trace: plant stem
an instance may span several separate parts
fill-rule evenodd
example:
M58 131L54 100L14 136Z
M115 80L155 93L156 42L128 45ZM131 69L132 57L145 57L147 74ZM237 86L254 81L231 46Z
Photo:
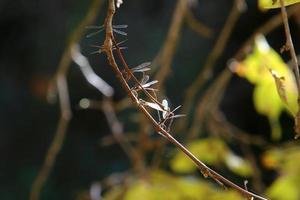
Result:
M282 17L283 21L286 38L286 43L284 48L287 50L289 50L291 58L292 58L292 70L294 74L296 82L298 93L298 111L295 117L295 127L294 127L296 134L295 138L298 138L300 135L300 90L300 78L298 64L297 56L294 47L292 37L290 31L288 19L286 9L284 4L284 0L280 0L281 10Z
M115 11L115 7L114 0L109 0L109 5L105 22L106 32L106 37L103 45L108 61L116 75L116 76L120 82L121 86L124 88L128 95L137 106L138 108L150 122L153 126L157 132L161 133L167 140L175 145L179 149L187 156L192 160L205 177L210 177L219 183L229 186L233 188L239 192L244 196L250 199L253 198L264 200L266 200L265 198L248 191L240 187L211 169L207 166L201 161L197 158L185 147L179 142L168 132L160 126L157 122L139 101L137 97L134 95L125 79L116 62L112 50L113 44L117 49L117 54L120 59L124 61L125 60L117 44L114 40L113 34L112 23L113 18Z

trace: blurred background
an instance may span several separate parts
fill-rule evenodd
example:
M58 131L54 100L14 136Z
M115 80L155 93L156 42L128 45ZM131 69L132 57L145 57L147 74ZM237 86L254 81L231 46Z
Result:
M0 155L0 200L28 199L32 184L42 166L48 149L54 136L60 115L58 98L53 98L50 104L46 96L63 54L70 40L70 36L87 13L92 2L91 0L54 0L50 1L42 0L0 0L0 7ZM103 95L88 83L77 65L71 62L67 75L72 115L61 150L41 192L41 199L47 200L56 199L93 199L88 195L92 184L101 182L112 174L123 173L135 174L127 155L111 135L111 130L104 113L101 109L80 109L79 102L85 98L99 102L103 101ZM250 180L249 187L262 194L279 176L279 172L274 169L268 169L261 161L261 156L268 149L285 144L289 141L294 145L293 120L287 113L283 113L280 118L283 135L279 141L272 141L270 134L270 128L267 117L257 113L252 102L253 86L248 81L233 74L227 84L219 104L219 109L231 125L244 134L246 138L257 138L264 143L242 145L239 140L231 139L227 140L217 135L221 141L226 141L226 148L240 156L252 159L256 167L254 174L261 174L253 187L253 175L246 178L212 162L211 166L225 176L242 186L245 179ZM171 70L164 82L161 98L167 98L172 108L183 104L187 90L201 71L217 41L236 0L189 0L188 9L191 16L183 20L177 35L177 43L171 61ZM123 51L129 66L136 66L144 62L154 60L157 67L155 73L162 67L158 58L164 46L176 7L177 1L171 0L124 0L124 4L118 9L114 19L115 24L127 24L127 37L117 35L118 41L129 39L123 45L129 48ZM280 13L280 9L263 12L259 10L256 0L246 0L247 9L237 16L224 49L213 65L213 74L206 84L197 90L196 100L187 114L187 127L192 126L196 107L207 90L227 66L228 61L235 56L246 40L252 36L256 29ZM85 27L80 42L82 52L89 60L93 70L115 90L112 102L116 104L123 102L126 108L115 111L119 121L123 126L124 135L134 147L138 146L138 140L143 119L126 99L126 95L107 62L105 54L90 54L96 50L92 45L102 45L104 38L103 32L89 38L84 36L94 31ZM177 177L178 175L169 164L177 150L171 145L167 145L158 156L162 159L158 168ZM267 41L278 53L285 41L284 28L280 25L268 34ZM290 23L296 50L299 53L300 15L294 14L291 18ZM98 15L92 25L102 25L106 16L107 0L99 4ZM156 154L150 147L143 156L144 166L151 166L151 161ZM146 123L149 139L160 142L163 138L155 135L153 129ZM210 128L204 128L195 138L209 138L211 134ZM182 133L177 132L179 140L185 144L185 134L189 134L189 128L179 129ZM191 175L205 182L213 182L210 180L204 180L200 173ZM108 185L103 192L109 192L114 185ZM282 57L288 62L290 58L287 52ZM174 128L183 119L173 122ZM222 190L217 184L211 186ZM191 21L197 21L197 25L192 25ZM246 154L241 146L247 147Z

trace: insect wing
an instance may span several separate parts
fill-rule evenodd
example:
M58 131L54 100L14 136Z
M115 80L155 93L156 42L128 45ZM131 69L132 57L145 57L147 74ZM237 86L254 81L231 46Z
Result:
M149 79L149 77L150 76L147 75L143 76L143 77L141 81L141 85L143 85L147 83Z
M121 31L117 29L113 29L114 32L119 34L122 35L127 36L127 33L123 31Z
M145 88L147 88L157 83L159 81L155 80L150 82L149 82L145 84L143 84L141 85Z
M164 110L162 114L163 115L163 119L165 119L168 113L169 106L168 105L168 101L165 99L163 99L162 104L164 108Z
M128 27L128 25L124 24L122 25L113 25L113 28L120 29L124 29Z
M151 70L149 69L151 68L147 67L151 65L151 62L147 62L143 63L133 68L132 69L133 72L143 72Z
M163 110L158 104L150 102L143 102L143 104L154 109L159 111L163 111Z

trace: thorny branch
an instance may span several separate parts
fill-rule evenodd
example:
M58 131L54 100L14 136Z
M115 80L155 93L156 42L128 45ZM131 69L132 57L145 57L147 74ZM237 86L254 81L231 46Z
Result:
M52 83L53 84L49 86L52 96L57 87L60 105L60 117L57 128L55 132L54 138L46 154L44 162L33 183L31 189L30 196L30 200L38 200L42 189L55 163L56 158L62 147L68 126L72 116L72 113L70 105L69 94L66 77L69 66L71 62L71 47L73 43L77 43L80 39L84 31L85 27L93 22L96 18L99 10L102 4L102 0L94 0L91 5L86 16L85 17L71 35L70 37L70 41L65 50L59 64L58 69Z
M137 96L133 93L128 84L115 60L114 55L112 51L114 45L116 48L118 57L121 61L125 69L131 71L126 63L122 53L115 40L113 34L113 28L112 24L113 18L115 11L115 4L114 0L109 0L107 15L105 21L106 35L103 47L105 53L107 57L109 63L113 70L121 85L138 108L145 116L150 122L153 126L157 132L164 136L166 139L172 143L194 162L205 177L210 177L219 183L229 186L237 190L243 195L249 199L254 198L265 200L266 199L240 187L222 176L213 170L208 167L202 162L198 159L187 149L180 143L168 132L163 128L160 125L151 115L140 101ZM135 82L138 81L133 74L130 74ZM137 82L138 86L141 84Z
M283 0L280 0L281 10L282 17L285 31L286 38L286 42L285 47L284 45L285 50L289 50L291 58L292 58L292 70L294 74L298 91L298 110L297 114L295 118L295 130L296 134L295 138L297 139L300 135L300 90L300 82L299 67L296 53L295 52L295 51L292 38L290 31L287 14L285 6Z

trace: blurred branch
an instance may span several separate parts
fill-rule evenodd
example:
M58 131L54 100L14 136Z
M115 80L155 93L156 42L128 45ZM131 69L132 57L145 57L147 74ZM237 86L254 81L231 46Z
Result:
M228 137L232 138L242 144L253 145L263 146L267 146L268 144L264 139L258 136L256 136L250 133L245 132L232 124L228 121L221 111L217 110L215 110L210 114L210 118L209 121L211 121L215 126L219 127L219 135L223 135L223 138L228 138Z
M160 50L159 57L159 64L158 64L160 67L155 77L155 79L159 81L158 84L158 89L161 89L164 84L164 82L168 75L170 74L172 61L175 53L178 40L180 33L181 28L184 21L184 19L186 12L188 8L188 1L186 0L177 0L175 11L174 11L170 27L165 41L163 45L162 50ZM154 65L153 68L155 67Z
M147 96L152 102L157 102L157 100L146 93L145 89L133 74L129 68L119 47L113 35L113 27L112 23L115 10L115 4L114 0L110 0L106 18L105 21L106 35L105 40L103 46L104 51L107 57L108 61L121 85L133 102L144 115L150 122L158 133L165 137L169 141L182 151L186 156L190 158L202 173L206 177L210 177L217 182L231 187L238 191L247 198L252 199L256 198L259 199L266 199L240 187L222 176L213 170L208 167L202 162L197 158L187 149L180 143L154 119L144 106L140 99L138 99L138 95L132 91L117 64L112 50L114 46L116 49L118 58L120 59L125 71L129 77L133 79L133 80ZM167 112L167 110L164 110L164 107L162 107L163 112ZM159 107L159 104L155 104L155 105Z
M123 127L117 118L113 105L112 99L111 98L114 92L113 88L109 85L100 77L95 73L89 63L88 59L80 53L80 47L78 44L74 44L71 48L71 56L74 61L80 68L86 80L103 94L105 98L104 99L100 106L99 106L104 113L108 123L111 131L114 138L124 151L131 161L134 168L138 171L142 171L143 167L142 160L140 154L133 148L128 139L123 132ZM88 108L91 104L88 99L84 99L86 103L80 104L82 108Z
M70 53L72 44L77 43L81 38L86 26L92 23L96 19L99 10L102 4L102 0L94 0L91 5L85 17L73 32L70 37L69 43L67 45L64 52L59 64L58 69L53 79L52 83L49 87L49 92L52 92L52 97L56 87L58 91L59 100L60 104L60 117L57 129L55 133L54 138L46 154L44 162L39 172L32 185L30 195L30 200L38 200L40 196L41 191L55 163L57 156L61 149L72 114L70 106L69 93L66 78L68 69L71 62L71 58Z
M123 128L121 124L118 120L117 118L111 102L110 99L106 99L105 101L104 99L102 106L102 110L103 110L111 130L115 140L116 140L123 150L129 157L135 170L138 172L142 172L144 171L144 167L143 160L139 151L136 150L130 143L128 139L124 134L123 132Z
M201 99L197 105L195 111L195 113L191 127L188 132L189 134L188 138L191 140L197 137L200 131L203 130L202 126L205 120L216 108L223 95L223 93L227 85L228 84L226 84L231 76L230 70L226 69L224 71L213 83L206 91Z
M198 20L196 18L190 9L188 9L186 13L186 22L190 29L194 31L200 35L201 36L207 37L207 38L212 36L212 30L203 24Z
M226 21L217 39L215 44L206 61L201 71L193 82L187 90L183 105L184 105L183 110L184 113L189 113L195 97L200 89L212 76L213 68L215 64L218 59L222 54L228 41L234 27L237 21L241 14L246 8L246 3L242 0L235 0L233 4L232 8ZM182 119L178 125L180 130L184 130L186 127L186 119Z
M81 54L79 44L74 44L71 48L71 56L74 62L79 66L81 71L88 82L104 95L105 97L109 98L113 96L114 91L112 87L108 84L100 77L95 73L90 64L87 58Z

